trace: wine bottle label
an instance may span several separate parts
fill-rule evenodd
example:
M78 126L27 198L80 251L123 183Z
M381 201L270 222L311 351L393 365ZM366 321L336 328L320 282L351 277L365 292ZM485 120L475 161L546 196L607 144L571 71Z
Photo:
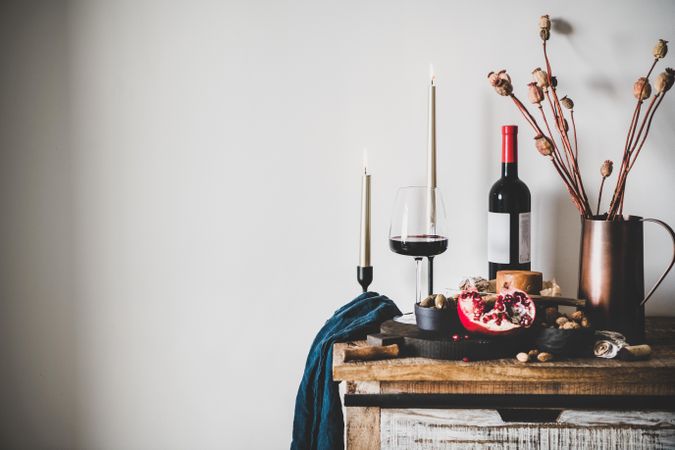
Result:
M488 261L494 263L507 264L512 263L510 258L511 252L511 213L506 213L488 212ZM518 246L518 264L530 263L530 212L518 214L518 222L517 220L518 231L514 230L514 239L517 234L519 240L513 244Z
M488 212L488 262L510 264L510 213L504 213Z
M519 213L519 264L528 263L531 261L530 248L530 212L526 213Z

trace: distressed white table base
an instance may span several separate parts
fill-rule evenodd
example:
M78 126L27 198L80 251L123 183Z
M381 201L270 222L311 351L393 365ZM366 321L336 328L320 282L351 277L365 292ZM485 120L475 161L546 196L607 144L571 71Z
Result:
M394 409L380 409L381 449L421 450L452 449L578 449L642 449L675 448L675 413L652 411L592 411L564 410L556 423L505 423L495 410L474 410Z

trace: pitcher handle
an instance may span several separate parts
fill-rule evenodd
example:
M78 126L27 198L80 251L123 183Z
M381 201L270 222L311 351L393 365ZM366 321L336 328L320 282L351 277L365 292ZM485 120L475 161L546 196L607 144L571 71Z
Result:
M644 218L642 222L650 222L655 223L663 227L668 232L670 236L673 241L673 256L671 260L669 265L649 292L641 303L640 305L643 306L648 300L659 286L669 272L672 268L675 263L675 233L671 227L664 222L660 220L651 218Z

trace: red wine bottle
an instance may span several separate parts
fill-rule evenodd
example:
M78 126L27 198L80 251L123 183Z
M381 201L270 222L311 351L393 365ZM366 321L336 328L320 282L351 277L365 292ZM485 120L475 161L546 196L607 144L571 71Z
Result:
M517 126L511 125L502 126L502 177L492 186L489 195L488 230L488 249L489 275L490 279L495 279L497 270L530 270L530 223L531 199L529 190L525 183L518 178L517 145Z

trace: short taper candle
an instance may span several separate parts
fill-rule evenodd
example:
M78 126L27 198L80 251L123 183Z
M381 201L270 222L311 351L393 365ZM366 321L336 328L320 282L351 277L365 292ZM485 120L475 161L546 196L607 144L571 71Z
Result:
M371 264L371 176L368 172L367 167L367 153L364 149L363 164L362 188L361 211L360 253L359 264L360 267L369 267Z

